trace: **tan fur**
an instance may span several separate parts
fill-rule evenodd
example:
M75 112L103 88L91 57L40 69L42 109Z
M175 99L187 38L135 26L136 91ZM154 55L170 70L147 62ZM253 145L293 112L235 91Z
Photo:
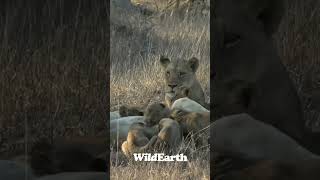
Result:
M161 119L166 118L168 118L170 115L170 109L166 107L163 103L152 103L146 108L144 116L144 119L148 127L149 126L153 126L159 123Z
M186 136L190 134L193 135L195 134L195 138L197 146L198 145L203 145L208 144L209 130L208 125L209 127L210 121L210 112L188 112L178 109L173 109L171 113L171 118L172 118L177 121L180 125L184 136Z
M158 137L156 142L155 145L157 147L161 150L163 150L166 152L171 153L175 152L178 148L181 142L182 138L182 134L179 123L176 121L172 119L168 118L164 118L159 122L159 126L160 132L158 133Z
M35 174L38 175L52 174L61 172L70 171L105 171L107 167L105 158L101 158L100 154L106 153L108 148L105 137L89 137L74 137L68 138L60 137L53 140L53 142L44 139L37 142L32 146L30 156L30 162Z
M181 90L188 89L188 97L193 100L197 102L203 106L205 106L205 98L203 90L199 82L196 77L196 72L198 68L199 64L199 60L194 57L188 60L180 59L174 59L170 60L168 57L160 56L160 63L164 71L164 75L166 86L165 93L166 91L165 101L168 107L171 107L172 103L178 98L177 95L181 94Z
M128 134L127 139L122 145L121 147L122 151L128 158L132 157L133 153L140 153L148 151L154 143L156 139L156 135L158 131L157 127L148 127L143 123L135 123L130 126Z
M256 180L300 180L302 179L315 180L319 179L320 174L319 170L320 160L313 160L297 161L294 163L286 163L277 161L267 160L262 160L246 168L225 173L221 178L216 178L222 180Z

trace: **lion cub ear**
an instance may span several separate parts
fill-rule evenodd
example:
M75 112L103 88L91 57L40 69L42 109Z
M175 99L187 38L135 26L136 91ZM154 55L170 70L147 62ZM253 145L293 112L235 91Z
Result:
M199 64L199 60L197 58L193 57L192 58L188 60L188 63L191 68L193 72L196 72L198 68Z
M165 69L170 62L170 59L162 55L160 57L160 63Z
M124 117L128 116L128 107L124 105L121 105L119 109L119 111L120 117Z
M188 90L187 88L183 90L183 93L185 97L189 97L190 92L189 89Z

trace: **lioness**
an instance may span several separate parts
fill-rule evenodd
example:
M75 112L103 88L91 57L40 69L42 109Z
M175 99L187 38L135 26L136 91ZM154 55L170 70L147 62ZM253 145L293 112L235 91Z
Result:
M52 144L46 140L41 140L35 143L32 147L30 154L31 158L30 162L35 175L42 175L60 173L58 172L72 171L76 172L77 171L106 171L107 167L107 163L105 158L99 157L101 153L107 152L107 146L105 138L93 137L75 137L70 139L58 138L54 140Z
M193 100L197 102L203 106L206 106L204 93L202 88L196 77L196 72L198 68L199 64L199 60L194 57L188 60L181 59L177 59L171 60L167 57L161 56L160 59L160 63L163 68L164 72L164 76L166 85L165 92L166 92L165 99L166 105L170 108L172 104L177 98L176 96L182 93L178 91L185 89L188 89L188 97Z
M320 161L320 157L307 150L290 137L272 126L254 119L249 114L238 114L236 115L230 115L217 120L210 125L210 145L214 151L211 151L210 158L215 163L214 171L217 175L222 172L227 174L234 169L239 169L247 167L259 160L267 160L278 161L294 165L298 162L306 161ZM251 179L249 175L247 179ZM260 178L252 178L256 180Z
M308 141L312 138L306 137L305 130L305 123L303 116L301 105L296 89L293 84L285 67L282 63L278 55L276 48L272 39L272 34L278 29L284 9L283 0L245 0L241 1L229 0L216 0L214 13L215 17L212 28L214 33L210 36L216 38L212 41L213 51L212 72L211 76L212 82L213 107L220 107L219 112L213 112L213 115L217 118L231 114L245 112L253 116L254 118L272 125L312 150L320 153L320 148L316 147L320 143ZM233 109L234 112L227 110L231 106L224 103L233 101L222 98L236 89L236 96L235 105L239 105L240 109ZM225 84L235 80L242 83L244 85L237 85L241 88L230 88Z
M156 135L158 131L157 127L147 127L144 123L138 122L139 123L134 123L130 126L128 134L127 139L122 145L121 148L123 153L129 158L131 157L133 153L141 153L150 150L151 146L155 143L156 139Z
M293 160L320 159L320 157L304 148L293 139L284 133L270 125L254 119L249 115L244 113L240 114L227 116L217 120L210 125L210 144L213 148L215 152L230 156L236 156L236 158L263 159L267 159L288 162L292 162Z
M246 168L232 171L221 174L214 179L223 180L252 180L250 179L259 180L299 180L303 179L314 180L318 180L320 176L319 168L320 164L320 160L309 160L297 161L294 163L286 163L279 161L265 160L261 160Z
M171 107L171 109L180 109L189 112L209 112L209 110L208 110L202 106L198 103L192 100L187 97L182 97L184 98L180 98L175 101L174 102Z

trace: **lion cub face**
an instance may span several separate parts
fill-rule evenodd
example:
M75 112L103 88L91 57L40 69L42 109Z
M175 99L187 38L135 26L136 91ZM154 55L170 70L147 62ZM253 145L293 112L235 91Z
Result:
M196 75L195 74L198 68L199 64L199 60L196 58L192 58L188 60L181 59L177 59L171 60L168 58L161 56L160 58L160 62L164 70L164 76L166 85L165 89L166 93L171 93L175 96L176 92L182 88L187 88L187 89L192 87L196 79Z
M169 107L168 109L164 104L160 103L152 103L146 108L144 116L145 122L147 126L152 126L158 124L161 119L169 117L170 113Z

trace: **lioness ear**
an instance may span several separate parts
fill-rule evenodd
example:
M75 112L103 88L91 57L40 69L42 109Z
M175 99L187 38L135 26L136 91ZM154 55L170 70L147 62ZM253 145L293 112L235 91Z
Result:
M199 60L197 58L193 57L192 58L188 60L188 63L191 68L193 72L196 72L198 68L199 64Z
M162 55L160 57L160 63L165 69L170 62L170 59Z

